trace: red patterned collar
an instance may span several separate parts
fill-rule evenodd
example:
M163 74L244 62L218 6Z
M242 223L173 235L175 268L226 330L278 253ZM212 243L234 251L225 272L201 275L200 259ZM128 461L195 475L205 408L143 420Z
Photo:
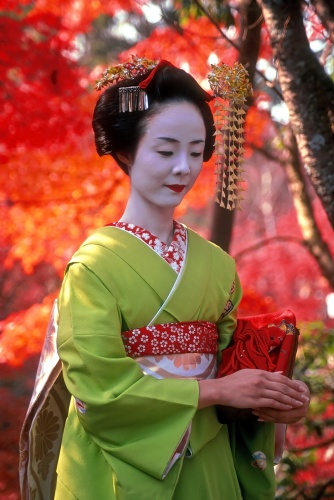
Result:
M177 221L174 221L174 230L173 239L169 247L156 236L149 231L137 225L125 222L115 222L108 225L127 231L143 241L167 262L177 273L180 271L186 255L187 235L186 227Z

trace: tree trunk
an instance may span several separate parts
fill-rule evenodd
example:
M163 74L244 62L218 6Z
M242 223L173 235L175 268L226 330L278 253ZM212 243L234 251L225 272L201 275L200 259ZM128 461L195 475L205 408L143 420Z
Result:
M334 228L334 84L324 70L310 49L303 23L300 0L258 0L262 9L278 68L278 75L285 102L289 110L291 126L297 141L298 147L307 172L328 216L330 223Z

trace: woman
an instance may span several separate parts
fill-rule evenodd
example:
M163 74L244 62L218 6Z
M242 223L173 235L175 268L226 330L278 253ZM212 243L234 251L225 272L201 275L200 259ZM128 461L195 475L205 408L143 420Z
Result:
M308 400L307 390L301 382L292 381L280 374L256 370L244 370L220 379L215 379L218 353L228 345L235 327L237 307L241 298L241 289L233 259L224 252L175 220L174 211L198 178L203 162L209 160L213 151L214 122L208 103L211 99L189 74L165 62L143 74L111 86L101 95L94 113L93 125L98 154L111 154L129 176L131 189L124 213L119 221L96 231L80 248L68 265L59 299L58 351L63 365L64 380L72 398L64 432L57 471L56 499L104 500L171 499L270 499L274 497L273 444L273 421L286 423L305 416ZM254 454L243 457L237 440L229 436L227 426L218 422L215 408L216 404L255 409L260 420L252 423ZM268 465L264 469L254 467L257 451ZM143 83L140 92L141 104L135 103L139 85Z

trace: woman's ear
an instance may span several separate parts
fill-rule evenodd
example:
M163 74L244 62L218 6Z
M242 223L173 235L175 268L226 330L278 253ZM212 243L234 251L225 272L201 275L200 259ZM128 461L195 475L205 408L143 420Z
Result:
M132 165L132 159L130 154L129 153L125 153L119 152L121 153L116 153L117 158L128 167L131 167Z

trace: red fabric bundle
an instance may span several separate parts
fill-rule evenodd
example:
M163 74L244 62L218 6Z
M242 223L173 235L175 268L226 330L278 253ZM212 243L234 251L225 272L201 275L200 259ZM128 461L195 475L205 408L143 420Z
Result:
M298 343L299 332L296 326L296 319L293 313L288 310L280 313L277 312L238 319L231 345L223 351L220 365L218 369L217 378L229 375L241 369L249 368L266 370L271 372L280 371L291 379L293 370ZM218 420L222 423L229 423L238 420L256 419L251 409L242 409L218 405L217 410Z
M296 319L294 314L288 310L283 312L266 314L242 318L237 321L237 326L233 336L233 343L222 352L222 358L217 377L220 377L231 374L241 369L252 368L266 370L271 372L282 371L284 375L291 377L298 343L298 331L296 328Z

